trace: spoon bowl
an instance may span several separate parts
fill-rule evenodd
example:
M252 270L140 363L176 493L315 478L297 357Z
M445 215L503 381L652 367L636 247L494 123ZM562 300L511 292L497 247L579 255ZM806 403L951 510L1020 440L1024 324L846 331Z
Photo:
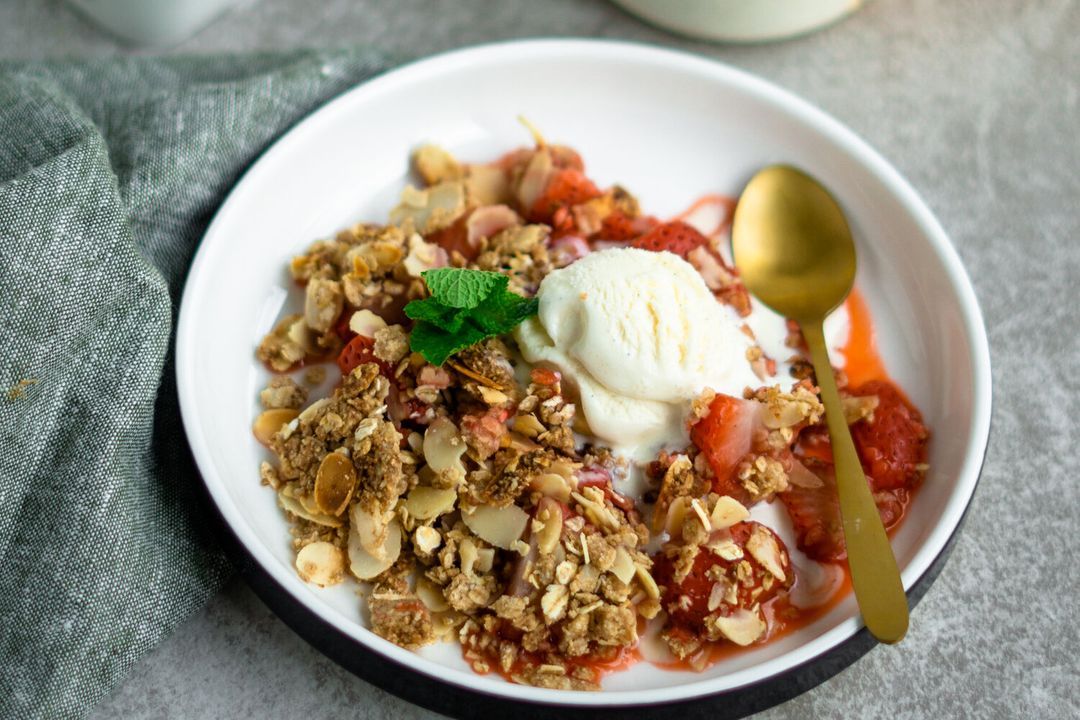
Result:
M820 183L794 167L779 165L768 167L756 174L746 186L735 210L732 227L732 244L735 263L748 290L773 310L798 322L811 355L830 436L844 536L853 588L867 628L881 642L894 643L903 638L908 626L908 608L897 564L866 479L846 421L824 337L823 326L825 316L843 302L853 286L857 259L851 232L840 206Z
M798 320L823 317L843 302L853 286L856 264L856 253L849 226L840 207L824 187L800 170L789 166L776 165L758 172L746 187L735 211L732 234L735 261L745 286L764 303L787 317Z

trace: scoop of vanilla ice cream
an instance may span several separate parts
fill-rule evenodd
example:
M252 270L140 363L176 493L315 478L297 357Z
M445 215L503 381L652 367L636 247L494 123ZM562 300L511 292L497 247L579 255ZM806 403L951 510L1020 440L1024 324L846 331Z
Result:
M539 286L539 315L520 326L515 335L522 353L528 362L555 364L578 393L580 408L591 433L624 454L647 457L661 447L686 441L685 422L691 401L706 388L739 396L745 386L759 384L745 355L752 342L740 329L735 313L717 301L693 266L672 253L618 247L589 254L568 267L550 273Z

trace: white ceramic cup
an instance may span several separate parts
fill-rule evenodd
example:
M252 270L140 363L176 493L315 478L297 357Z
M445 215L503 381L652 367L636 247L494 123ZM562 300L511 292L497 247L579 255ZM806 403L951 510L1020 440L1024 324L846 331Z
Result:
M613 0L630 12L653 24L684 35L705 39L734 42L753 42L782 39L816 30L855 11L863 4L864 0Z
M176 43L192 35L231 6L236 4L239 0L69 0L76 8L106 29L126 40L145 45L167 45Z

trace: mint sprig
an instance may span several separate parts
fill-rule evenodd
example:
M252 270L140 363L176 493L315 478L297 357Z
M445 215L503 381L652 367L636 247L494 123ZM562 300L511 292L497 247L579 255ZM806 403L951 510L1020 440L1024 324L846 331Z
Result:
M423 272L422 276L432 296L411 302L405 307L405 314L415 321L410 338L410 346L413 351L421 353L428 362L434 365L442 365L450 356L487 338L507 333L523 321L538 313L538 300L522 297L508 290L508 277L500 273L456 268L441 268Z

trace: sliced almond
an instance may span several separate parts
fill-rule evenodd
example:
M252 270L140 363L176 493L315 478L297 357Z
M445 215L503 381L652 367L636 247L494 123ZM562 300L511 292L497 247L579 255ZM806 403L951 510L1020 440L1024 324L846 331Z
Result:
M330 402L328 398L322 398L312 403L299 414L298 418L301 423L311 423L322 410Z
M469 215L465 225L467 242L471 248L479 248L482 238L490 238L494 237L506 229L520 224L521 220L517 213L505 205L499 204L480 207Z
M707 610L710 612L714 611L721 603L726 592L726 582L715 582L712 587L710 593L707 603Z
M544 498L540 504L533 522L533 530L535 534L537 546L540 553L545 555L551 553L560 542L563 526L563 513L557 502L549 498Z
M380 514L376 514L361 508L359 504L354 504L350 512L350 530L356 534L359 543L367 552L378 557L385 547L388 525L386 519Z
M508 201L510 193L506 174L501 168L491 165L475 165L470 167L465 182L469 201L478 206L488 206Z
M514 449L522 453L528 453L542 449L542 446L531 439L518 433L512 431L503 436L503 445Z
M493 548L477 548L474 570L481 573L485 573L491 571L494 562L495 552Z
M422 190L409 186L402 192L400 204L391 210L389 216L391 223L399 226L409 220L422 235L451 225L466 209L464 183L459 180L447 180Z
M478 554L476 545L471 538L464 538L460 543L458 548L460 560L460 564L461 572L467 575L472 575L474 572L475 565L478 558Z
M314 488L314 498L318 507L322 512L335 516L341 515L347 507L357 484L357 476L351 459L340 453L335 452L327 455L320 464L316 477Z
M526 208L531 208L547 186L554 169L550 151L546 148L542 148L534 153L522 174L521 179L516 189L516 195L521 207Z
M461 459L466 449L466 444L453 422L446 418L437 418L428 427L424 434L423 451L424 457L429 466L438 473L448 472L463 479L465 472Z
M529 521L529 515L521 508L515 505L509 505L504 507L484 506L477 507L469 511L462 510L462 519L467 527L480 538L493 545L502 549L510 549L514 542L521 538Z
M425 486L416 486L409 493L406 503L406 509L412 517L422 521L433 519L453 509L457 499L457 491L453 489L442 489Z
M534 438L546 430L545 426L532 414L519 415L514 418L512 425L513 430L529 438Z
M436 638L441 641L457 641L459 629L468 617L453 610L443 611L431 615L433 629Z
M409 239L409 251L402 264L409 275L419 279L424 271L445 265L447 261L446 251L434 243L427 243L418 233L413 233Z
M546 473L533 476L530 481L530 488L546 496L557 500L564 503L568 502L570 498L571 489L565 477L561 475L553 473Z
M677 497L670 503L665 520L665 528L670 536L677 539L681 536L681 531L685 521L686 513L690 511L690 503L688 498L684 497Z
M649 571L641 565L635 564L635 571L638 579L646 593L650 598L657 599L660 597L659 589L654 579Z
M603 491L598 488L591 486L583 488L582 493L572 492L570 496L581 505L589 519L596 525L610 529L616 529L619 524L605 504Z
M348 547L348 552L351 572L359 579L364 580L374 578L392 566L397 560L400 553L401 541L401 531L398 523L394 521L388 525L384 543L379 549L378 557L364 549L354 526L350 528Z
M343 524L340 519L335 517L312 511L307 508L296 498L287 493L288 486L280 491L278 496L279 503L283 509L299 517L317 524L330 527L339 527Z
M319 541L306 545L298 552L295 563L299 576L305 581L324 587L336 584L341 581L345 568L345 557L340 548L328 542Z
M283 440L287 440L295 431L299 425L299 418L294 418L293 420L285 424L279 431Z
M581 467L581 463L574 463L564 460L556 460L551 463L549 469L552 473L560 475L569 482L575 477L575 472Z
M510 398L502 391L485 385L478 385L477 388L483 401L490 406L496 406L508 403Z
M706 533L711 532L713 528L708 514L704 506L700 500L695 498L690 501L691 508L701 523Z
M741 560L744 556L742 548L734 542L728 533L721 533L718 537L716 533L705 546L722 559L729 561Z
M632 580L636 572L636 567L630 554L623 546L619 546L616 550L615 560L610 570L612 574L625 584L629 584Z
M446 600L442 589L426 577L422 576L418 578L416 585L416 594L424 605L432 612L440 612L448 610L449 606Z
M712 511L710 518L713 529L725 529L745 520L749 517L749 512L747 508L730 496L723 496L718 499Z
M461 165L452 154L438 146L429 144L419 147L412 155L413 166L425 183L429 185L448 180L460 178L464 171Z
M759 525L754 528L746 542L746 549L754 559L778 580L782 582L786 581L786 575L784 571L780 547L774 533Z
M374 338L377 331L388 327L385 320L370 310L366 309L361 309L352 314L349 321L349 329L358 335L370 338Z
M679 454L673 458L663 477L657 498L652 522L653 530L658 532L666 527L682 527L682 519L678 518L678 524L676 525L668 521L668 513L673 502L679 498L681 493L685 492L684 474L693 470L693 464L685 454Z
M289 325L285 331L285 335L288 340L295 345L298 350L302 352L301 358L313 349L314 345L313 332L302 316L295 316L298 318Z
M717 629L724 637L740 646L748 646L760 638L766 630L766 624L758 612L740 608L731 615L726 617L717 617L714 622Z
M274 435L285 425L293 420L299 415L299 411L289 408L277 408L264 411L258 416L253 424L252 430L257 440L264 445L269 445Z

